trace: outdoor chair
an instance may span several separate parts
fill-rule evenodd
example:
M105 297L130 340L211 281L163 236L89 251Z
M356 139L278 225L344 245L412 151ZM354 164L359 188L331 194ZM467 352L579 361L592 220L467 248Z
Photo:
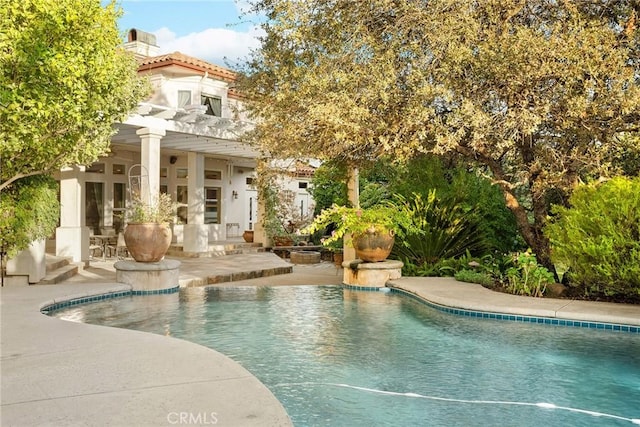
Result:
M124 239L124 235L121 231L117 236L116 246L110 245L108 247L110 257L114 255L121 261L129 256L127 248Z
M89 247L89 251L90 259L94 259L96 256L96 251L98 251L101 257L102 256L104 255L104 247L101 240L93 236L93 231L90 231L90 235L89 238L90 242Z

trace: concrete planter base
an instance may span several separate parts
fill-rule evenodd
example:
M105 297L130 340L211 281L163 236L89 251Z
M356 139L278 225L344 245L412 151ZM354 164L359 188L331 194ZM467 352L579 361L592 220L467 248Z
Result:
M131 285L133 291L155 291L176 288L179 284L179 271L180 261L174 260L163 260L155 263L128 261L119 261L114 264L116 271L116 282Z
M346 261L342 263L343 271L343 283L346 285L368 287L384 287L388 281L400 278L403 265L402 261L390 260L378 262L365 262L358 259L354 261Z

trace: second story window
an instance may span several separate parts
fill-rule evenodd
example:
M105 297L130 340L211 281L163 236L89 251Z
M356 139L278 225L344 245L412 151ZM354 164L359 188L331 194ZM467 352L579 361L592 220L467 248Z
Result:
M183 108L187 106L188 105L192 104L191 97L191 91L185 90L179 90L178 93L178 108Z
M207 106L207 110L205 114L214 116L218 117L222 117L222 101L220 97L204 95L201 96L202 105Z

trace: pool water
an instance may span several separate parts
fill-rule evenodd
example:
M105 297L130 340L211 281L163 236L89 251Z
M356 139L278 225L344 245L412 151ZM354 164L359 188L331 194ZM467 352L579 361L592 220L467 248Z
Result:
M340 287L297 286L293 287L189 288L170 295L119 298L58 311L51 315L64 319L145 331L182 338L217 350L236 360L267 385L284 406L296 426L497 426L626 426L640 424L640 336L632 334L491 320L472 319L439 312L411 298L397 294L347 290Z

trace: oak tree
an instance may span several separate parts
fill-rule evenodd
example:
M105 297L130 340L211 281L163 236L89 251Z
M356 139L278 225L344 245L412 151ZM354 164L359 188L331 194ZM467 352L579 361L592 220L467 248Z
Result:
M255 3L255 10L266 14L262 47L251 54L242 84L258 123L252 139L271 155L299 155L365 161L385 153L402 160L420 152L456 153L471 163L483 165L503 192L506 206L514 213L522 236L543 264L550 267L549 244L542 231L549 214L550 201L563 202L578 180L616 174L609 160L627 138L639 132L640 110L640 33L638 29L640 2L636 0L601 1L485 0L470 2L454 0L265 0Z

